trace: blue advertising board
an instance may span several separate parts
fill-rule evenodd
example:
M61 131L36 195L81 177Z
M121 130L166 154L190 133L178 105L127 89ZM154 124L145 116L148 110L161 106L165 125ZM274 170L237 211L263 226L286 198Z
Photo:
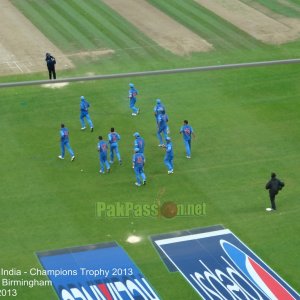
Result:
M202 233L190 233L175 237L159 239L154 241L161 250L203 299L209 299L228 300L233 299L258 300L262 299L283 300L293 300L300 299L299 294L294 290L277 274L269 267L228 229L220 229Z
M158 300L159 298L144 276L127 254L119 245L113 242L111 243L100 244L83 247L78 247L48 252L43 252L37 253L38 257L58 296L62 300L99 300L142 299Z

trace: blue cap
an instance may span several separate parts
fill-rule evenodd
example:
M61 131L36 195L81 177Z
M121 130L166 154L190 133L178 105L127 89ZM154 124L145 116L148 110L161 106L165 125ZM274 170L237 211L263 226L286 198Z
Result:
M171 137L166 137L166 141L171 141Z
M132 135L135 137L139 137L141 135L137 132L136 132Z
M133 83L129 83L130 88L131 87L134 87L134 84Z
M141 150L139 148L135 148L134 150L135 152L139 152Z
M161 101L162 100L158 99L156 101L157 104L161 103Z
M79 97L82 99L80 100L84 100L84 96Z

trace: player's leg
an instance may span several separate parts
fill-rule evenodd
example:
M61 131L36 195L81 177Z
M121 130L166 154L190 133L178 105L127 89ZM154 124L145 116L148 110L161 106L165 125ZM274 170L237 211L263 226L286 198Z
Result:
M65 147L63 142L62 141L60 145L61 149L61 153L60 158L62 158L63 159L65 155Z
M140 174L137 166L136 168L135 166L134 170L136 178L136 182L139 186L141 183L140 178Z
M110 150L110 163L113 163L114 159L114 146L111 145Z
M86 114L86 119L91 129L93 129L93 124L91 119L89 115L90 114Z
M184 139L184 143L186 151L186 156L189 157L190 157L191 153L190 152L189 141L185 140Z
M140 173L142 180L142 181L145 186L146 182L146 176L144 172L144 170L145 169L141 168Z
M110 165L106 157L105 159L105 163L108 174L110 171Z
M100 171L98 172L103 173L104 173L104 159L100 154Z
M82 113L81 112L80 117L81 127L82 125L81 129L84 130L86 128L84 120L84 116L86 116Z
M165 142L168 136L167 131L167 126L163 129L164 130L162 131L164 136Z
M74 157L74 152L71 147L69 143L66 143L65 145L72 158Z
M161 134L161 130L159 128L157 132L157 137L159 141L159 146L161 147L163 144L163 142Z
M118 144L115 148L116 155L119 162L121 162L121 159L120 154L118 148Z

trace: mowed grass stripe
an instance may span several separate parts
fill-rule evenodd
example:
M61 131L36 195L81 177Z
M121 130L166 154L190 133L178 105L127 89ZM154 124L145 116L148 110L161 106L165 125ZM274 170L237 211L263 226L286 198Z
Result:
M201 36L214 45L214 47L221 50L244 49L254 49L261 48L261 43L257 41L226 21L215 15L208 10L202 7L193 1L188 0L183 2L175 0L170 3L157 0L148 0L154 5L180 22Z
M294 2L290 0L279 1L269 0L257 0L254 2L258 2L261 5L278 14L293 18L300 18L300 9L299 0L297 0ZM240 1L243 2L248 5L253 7L258 10L258 6L253 3L253 1L245 0ZM291 3L289 6L289 2ZM292 7L295 6L295 8ZM298 11L297 9L298 6Z
M96 6L93 8L100 7L103 18L109 20L108 29L109 30L113 29L118 30L115 34L115 38L118 42L120 44L119 48L123 49L127 47L129 51L136 50L138 51L134 52L138 55L142 48L143 59L145 59L145 54L151 58L157 59L159 56L163 59L167 59L170 53L163 54L163 49L157 45L154 41L150 39L145 35L137 28L104 3L97 0L92 0L92 3ZM109 36L115 33L108 31Z
M52 4L53 9L57 11L75 28L87 39L89 40L89 44L87 44L87 49L95 50L100 47L99 43L96 39L100 32L89 20L86 16L84 9L79 11L74 9L74 7L70 4L73 2L65 1L53 1Z
M74 40L72 36L67 33L58 23L54 22L52 17L48 14L44 14L39 7L34 1L27 1L13 0L13 4L39 29L52 41L60 46L60 48L69 51L72 49L71 44Z

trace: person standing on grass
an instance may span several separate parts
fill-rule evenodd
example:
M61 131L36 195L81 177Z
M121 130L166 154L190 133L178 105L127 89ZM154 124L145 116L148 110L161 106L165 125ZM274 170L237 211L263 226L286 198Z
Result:
M103 140L102 136L100 136L98 137L99 141L97 147L98 151L100 155L100 170L99 172L103 174L104 172L105 174L105 166L108 174L110 171L110 165L107 159L108 145L108 143L107 142Z
M139 152L140 150L139 148L135 148L134 151L135 152L133 156L132 163L133 161L133 168L136 176L136 180L135 185L137 186L141 186L141 184L145 185L146 183L146 176L144 172L144 169L145 159L143 154Z
M166 145L163 147L166 148L166 153L164 158L164 162L166 166L168 169L168 174L173 174L174 170L173 162L174 156L173 148L172 144L171 139L172 138L168 137L166 139Z
M144 154L144 150L145 144L144 140L140 135L138 132L135 132L133 136L135 137L134 144L134 149L137 148L139 149L139 153L140 153Z
M86 128L84 119L85 117L90 127L90 131L93 132L94 128L93 129L93 124L91 118L90 118L88 110L90 106L89 102L86 100L84 96L81 96L80 99L81 99L80 106L80 118L81 126L82 124L81 130L85 130Z
M187 120L184 120L183 125L180 130L180 134L184 135L183 136L183 139L186 151L186 158L191 158L191 145L192 135L194 139L195 137L195 135L192 127L189 125Z
M56 73L55 68L56 60L50 53L46 53L46 56L45 61L46 61L49 74L49 78L50 80L52 79L52 75L53 75L53 79L56 79Z
M160 99L157 99L156 101L156 105L154 107L154 114L156 121L157 125L158 123L158 119L160 115L164 112L166 114L165 106L163 104ZM168 124L167 125L167 134L171 133L170 132Z
M284 182L283 182L278 179L277 178L275 173L271 173L271 178L267 183L265 187L268 191L269 189L269 194L271 205L271 209L267 209L267 211L271 211L276 210L275 198L279 191L285 186Z
M61 124L60 137L61 155L58 156L58 158L63 160L65 155L65 149L66 147L71 156L71 161L74 161L75 157L74 151L72 149L69 142L69 131L65 126L64 124Z
M168 120L168 116L165 113L165 111L161 111L163 112L158 116L157 127L157 137L159 141L159 147L163 147L164 145L163 140L161 134L163 133L165 141L168 135L167 132L168 125L167 124Z
M139 109L136 107L135 106L137 100L136 96L138 95L138 91L135 88L133 83L131 83L129 84L130 90L129 88L129 93L128 97L130 101L130 108L132 111L132 116L137 116L138 112L139 114Z
M111 132L108 135L108 139L110 146L110 159L109 163L112 164L114 161L114 152L116 155L120 165L122 164L122 162L119 151L118 146L118 141L120 140L120 136L117 132L116 133L114 128L111 128Z

